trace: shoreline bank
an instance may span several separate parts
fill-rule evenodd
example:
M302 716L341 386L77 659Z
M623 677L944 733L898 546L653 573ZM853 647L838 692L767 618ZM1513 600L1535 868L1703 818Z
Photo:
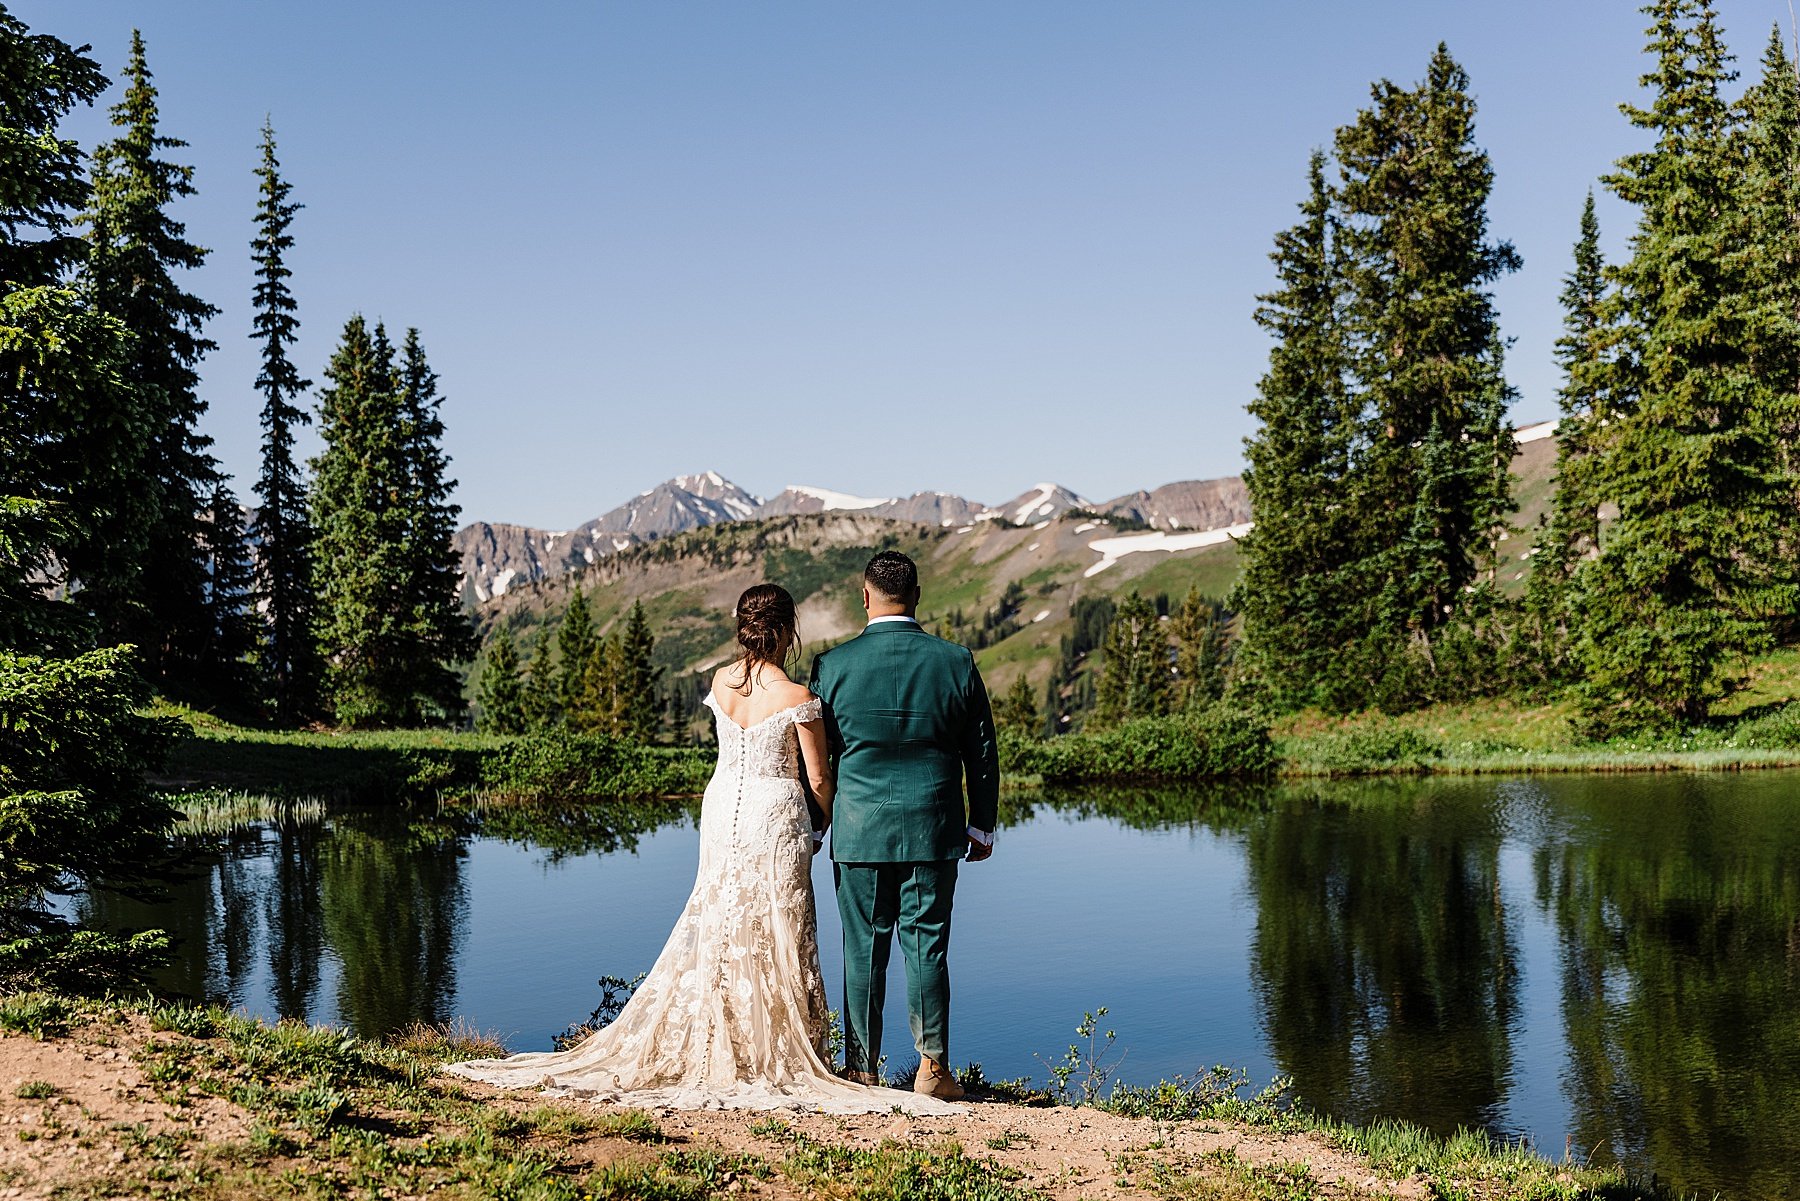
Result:
M265 1024L217 1009L123 1001L96 1002L33 994L0 999L0 1130L0 1181L26 1197L179 1195L201 1201L250 1201L318 1192L359 1197L423 1196L435 1192L562 1201L623 1197L694 1201L719 1196L888 1199L950 1197L1006 1201L1203 1196L1231 1200L1281 1196L1648 1198L1653 1194L1613 1171L1548 1160L1475 1134L1442 1140L1407 1126L1352 1128L1253 1103L1183 1116L1126 1116L1093 1106L1040 1106L982 1099L957 1118L639 1111L508 1093L438 1075L437 1064L493 1048L465 1032L420 1029L377 1043L328 1027Z

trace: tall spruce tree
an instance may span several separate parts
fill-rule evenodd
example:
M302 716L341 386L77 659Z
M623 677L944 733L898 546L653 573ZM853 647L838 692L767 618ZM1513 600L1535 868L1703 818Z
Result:
M1778 622L1800 604L1793 556L1794 488L1768 418L1768 388L1757 377L1746 297L1754 294L1754 271L1738 248L1743 232L1738 207L1746 174L1747 140L1723 90L1735 77L1709 0L1660 0L1646 7L1654 66L1642 81L1654 92L1648 108L1625 107L1630 122L1655 136L1652 147L1621 159L1606 184L1641 213L1628 259L1614 270L1612 306L1627 348L1614 372L1624 397L1596 468L1620 516L1601 536L1600 555L1583 573L1584 618L1577 649L1585 674L1585 712L1594 731L1699 721L1740 680L1747 658L1772 646Z
M1280 287L1260 298L1255 320L1277 340L1249 411L1260 422L1256 434L1246 441L1247 466L1243 477L1257 521L1240 543L1243 569L1231 603L1243 614L1244 647L1240 657L1249 683L1275 708L1296 708L1317 699L1347 633L1338 577L1351 555L1344 492L1355 425L1345 378L1346 357L1342 324L1343 284L1324 155L1316 151L1309 162L1309 190L1299 223L1278 235L1272 254Z
M1348 628L1362 633L1339 660L1351 669L1333 705L1417 703L1441 689L1435 645L1440 630L1456 619L1510 504L1508 465L1516 448L1505 415L1512 394L1504 379L1491 283L1520 264L1510 243L1490 241L1487 208L1494 177L1488 155L1474 143L1475 109L1467 74L1440 43L1419 86L1407 90L1384 80L1373 88L1372 105L1336 135L1348 300L1345 317L1351 381L1361 409L1347 508L1359 552L1337 593L1351 607Z
M405 724L417 714L411 682L405 673L413 657L400 645L408 636L405 597L406 510L401 502L406 476L392 347L380 326L371 332L361 315L351 317L324 374L328 383L319 396L322 452L314 459L310 506L316 588L315 633L326 662L324 697L339 723L351 726Z
M634 601L619 641L621 734L641 743L653 742L660 731L662 707L657 700L662 670L654 664L654 639L641 601Z
M528 729L526 685L522 672L515 639L508 623L502 620L496 626L486 645L477 699L477 724L483 731L502 734L522 734Z
M470 659L475 649L474 631L459 603L460 564L453 543L460 508L449 499L457 481L448 478L449 459L442 446L444 431L436 374L430 368L416 328L409 328L402 343L397 386L399 400L401 448L405 468L404 487L405 522L403 605L411 623L411 652L416 692L446 718L462 713L460 678L451 665Z
M598 642L592 618L592 612L583 589L578 584L573 590L557 632L558 668L556 678L556 693L559 711L569 720L578 724L573 716L586 707L585 694L590 688L589 676L593 668Z
M1227 630L1231 615L1221 603L1205 596L1195 587L1189 591L1178 610L1172 615L1169 628L1175 648L1172 708L1177 711L1189 711L1201 708L1221 698L1224 693L1227 667L1231 660L1231 646Z
M527 729L542 730L556 725L561 717L560 679L551 658L552 639L540 629L536 641L536 646L525 674L524 695L524 713Z
M112 637L137 643L155 683L170 693L206 702L228 701L242 668L217 657L242 639L215 626L221 612L212 606L207 544L224 536L223 523L206 530L211 502L224 477L198 425L207 408L198 395L198 362L216 345L202 333L216 308L180 287L175 273L200 268L208 252L186 239L184 225L169 214L174 202L195 195L192 169L159 156L186 144L160 132L157 98L141 35L134 30L126 71L127 89L111 120L122 132L94 153L87 279L97 306L121 319L135 338L124 376L147 437L137 483L150 508L136 578L95 592L92 600ZM86 562L71 565L84 581L89 577ZM98 553L119 553L120 548L100 548Z
M65 284L65 278L87 255L87 241L74 231L75 219L90 197L78 143L59 135L58 124L77 104L91 104L107 87L105 75L84 51L31 28L0 8L0 178L7 182L0 194L0 647L35 653L75 650L93 634L77 606L60 601L78 564L85 572L84 588L99 593L121 592L134 574L147 520L133 474L143 455L143 431L119 375L129 343L123 327ZM118 556L103 555L109 543L120 547Z
M251 243L257 279L253 294L254 316L252 337L262 345L262 364L255 386L262 395L262 462L256 490L260 502L252 529L257 548L256 589L265 624L259 658L265 693L278 720L291 723L312 711L320 672L312 628L311 530L307 518L305 482L295 458L295 430L311 420L297 402L310 386L287 355L299 328L286 258L295 241L289 230L301 205L290 200L291 186L281 175L272 125L265 119L262 135L256 234Z
M1527 674L1543 683L1566 682L1572 673L1571 632L1579 617L1573 588L1577 567L1595 553L1599 540L1599 513L1604 494L1595 475L1599 446L1613 422L1611 405L1614 330L1608 319L1608 300L1595 199L1590 191L1583 209L1571 269L1562 288L1563 330L1555 344L1556 359L1565 376L1559 399L1555 485L1548 518L1536 539L1524 603L1524 636Z
M1094 725L1105 726L1166 713L1172 682L1170 640L1153 603L1134 591L1121 602L1109 628L1102 650L1101 676L1093 719Z
M1749 290L1746 334L1752 379L1756 380L1759 423L1775 445L1779 466L1793 487L1800 478L1800 75L1777 26L1765 50L1760 81L1745 95L1744 106L1748 123L1748 161L1740 209L1746 228L1739 245ZM1789 620L1782 634L1791 638L1795 626ZM1800 557L1800 547L1789 546L1789 557Z
M79 892L95 881L141 883L163 844L174 811L145 781L172 735L171 723L142 714L146 693L124 648L87 651L94 629L81 612L86 596L67 591L73 561L81 560L94 587L123 589L130 574L97 554L116 535L132 568L141 525L130 520L143 437L121 375L131 345L124 326L66 283L66 275L88 252L73 223L89 195L80 150L57 127L74 105L92 103L106 86L103 74L81 49L31 29L0 5L0 610L0 992L45 988L93 991L141 985L141 974L168 944L160 931L124 937L74 927L58 898Z

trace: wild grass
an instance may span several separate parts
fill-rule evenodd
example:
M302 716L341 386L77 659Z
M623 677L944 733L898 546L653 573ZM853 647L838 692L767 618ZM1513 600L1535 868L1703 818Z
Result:
M59 1196L183 1197L193 1201L252 1201L295 1196L451 1196L563 1201L591 1198L700 1200L766 1190L862 1201L1036 1201L1040 1196L1011 1168L950 1142L853 1147L834 1144L772 1116L747 1121L748 1132L770 1143L765 1154L747 1154L693 1142L649 1150L669 1138L654 1117L640 1110L594 1111L582 1105L478 1098L436 1070L445 1060L485 1048L467 1027L423 1027L384 1041L364 1040L338 1028L287 1022L271 1025L214 1007L75 1001L40 994L0 1001L10 1029L56 1039L91 1021L113 1040L132 1014L148 1018L152 1031L131 1056L178 1125L162 1131L94 1122L82 1127L71 1114L32 1130L30 1138L71 1138L101 1152L91 1173L58 1182ZM1421 1180L1432 1196L1495 1199L1648 1197L1615 1175L1542 1160L1527 1149L1471 1133L1444 1140L1399 1123L1353 1128L1306 1114L1276 1089L1248 1095L1243 1075L1219 1069L1198 1079L1139 1089L1117 1086L1092 1106L1166 1123L1185 1120L1227 1121L1273 1131L1313 1130L1388 1177ZM1115 1158L1116 1169L1149 1196L1223 1198L1227 1201L1336 1195L1297 1163L1247 1164L1228 1154L1194 1162L1136 1152ZM222 1142L211 1127L179 1124L201 1096L219 1097L247 1112L248 1133ZM990 1152L1031 1147L1030 1138L1010 1130L986 1141ZM14 1089L21 1099L43 1100L54 1094L49 1081L25 1081ZM985 1087L978 1068L970 1067L964 1083Z

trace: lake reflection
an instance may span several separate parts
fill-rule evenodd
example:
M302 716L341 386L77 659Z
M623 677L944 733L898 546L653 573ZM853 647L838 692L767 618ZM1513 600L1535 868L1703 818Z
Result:
M1258 1082L1282 1073L1309 1105L1355 1121L1401 1116L1445 1133L1463 1124L1531 1138L1543 1150L1617 1158L1680 1189L1769 1197L1800 1194L1800 777L1789 774L1405 781L1037 794L1009 797L996 858L961 873L953 957L955 1062L981 1061L990 1076L1046 1076L1084 1010L1105 1004L1126 1054L1118 1074L1141 1083L1221 1062L1245 1067ZM647 970L691 886L697 837L689 807L417 817L358 812L189 840L193 870L160 905L102 895L84 902L92 918L118 927L165 926L182 940L167 986L266 1014L346 1023L365 1035L461 1016L534 1049L597 1003L596 976ZM835 997L840 968L827 862L816 861L823 963ZM903 994L895 980L886 1035L894 1067L910 1064Z

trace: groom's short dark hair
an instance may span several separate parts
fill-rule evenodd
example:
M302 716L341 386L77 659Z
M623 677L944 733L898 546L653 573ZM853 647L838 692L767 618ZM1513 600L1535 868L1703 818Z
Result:
M915 562L904 554L896 551L883 551L876 554L869 562L863 574L864 580L871 590L892 601L907 602L918 590L918 572Z

